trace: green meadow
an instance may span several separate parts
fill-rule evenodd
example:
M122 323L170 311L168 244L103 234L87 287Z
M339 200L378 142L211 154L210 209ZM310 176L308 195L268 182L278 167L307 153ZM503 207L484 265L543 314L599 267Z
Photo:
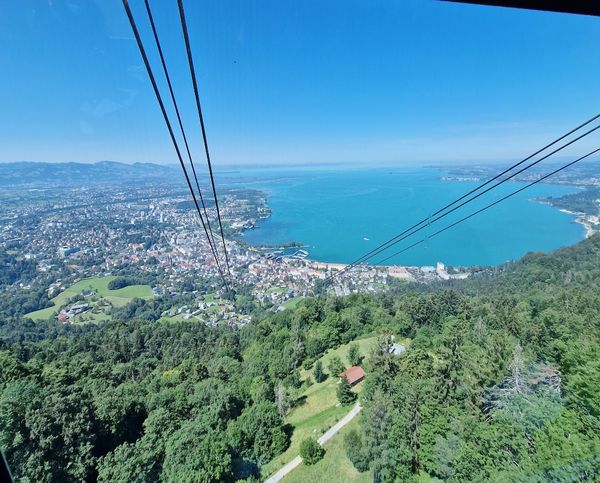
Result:
M310 436L317 438L325 432L351 410L352 406L343 406L339 405L336 393L338 378L329 375L326 380L320 383L313 382L299 397L294 408L290 412L285 421L293 427L293 432L289 448L262 468L262 474L265 478L275 472L298 455L301 441ZM347 355L349 343L329 351L319 359L323 365L325 372L327 372L328 363L334 356L338 356L346 366L350 367ZM377 337L364 338L352 342L359 344L359 349L362 356L366 358L377 342ZM305 382L309 376L312 381L312 370L301 370L301 379ZM336 440L342 440L338 433L325 447L336 445ZM353 389L358 394L362 389L362 383L358 383ZM298 469L290 473L289 478L293 476Z
M294 309L303 299L303 297L295 297L289 299L282 304L282 305L285 309L290 310Z
M55 304L50 307L26 314L24 315L34 320L45 320L56 316L62 307L73 297L85 290L93 291L95 294L85 299L90 305L92 309L84 314L92 322L96 322L102 320L107 320L111 317L106 314L106 309L112 306L117 307L124 306L134 298L145 298L147 299L152 297L152 291L150 285L134 285L115 290L110 290L107 285L113 280L117 278L116 276L107 276L84 279L72 285L50 300Z
M359 416L357 416L343 428L329 441L323 446L325 450L325 454L322 460L313 465L308 465L302 464L287 475L282 481L286 483L311 483L316 481L339 482L349 482L367 483L373 481L372 471L368 471L361 473L357 470L347 456L345 450L343 442L344 435L353 429L357 429Z
M324 382L310 384L299 397L296 405L285 420L294 428L289 448L262 468L262 477L268 477L298 455L301 441L310 436L317 438L347 414L353 406L339 406L336 392L338 378L329 375ZM313 466L302 465L290 472L282 481L297 483L317 481L352 481L361 482L372 481L372 472L359 473L347 457L343 445L343 436L352 428L357 428L359 416L357 416L328 442L324 446L326 452L324 458ZM351 367L347 355L350 344L357 343L362 357L366 359L377 344L377 336L355 339L351 342L329 350L320 358L324 371L328 373L328 365L332 358L338 356L346 367ZM312 370L302 369L300 375L303 382L310 377L313 381ZM352 390L358 394L362 391L363 383L359 382ZM408 347L410 339L398 339L395 341Z

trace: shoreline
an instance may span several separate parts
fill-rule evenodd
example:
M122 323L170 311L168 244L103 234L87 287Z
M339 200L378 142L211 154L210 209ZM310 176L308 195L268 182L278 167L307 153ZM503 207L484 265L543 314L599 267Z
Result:
M585 229L585 235L584 240L592 236L598 232L593 226L600 222L599 217L597 216L588 215L582 212L577 212L571 211L567 209L559 209L560 212L576 217L572 222L582 225Z
M600 225L600 216L594 215L589 215L583 212L578 211L574 211L556 206L546 199L540 198L541 199L533 198L530 201L550 206L551 208L556 209L560 212L575 217L571 222L582 225L585 229L584 237L582 241L587 239L600 231L600 230L594 228L594 225Z

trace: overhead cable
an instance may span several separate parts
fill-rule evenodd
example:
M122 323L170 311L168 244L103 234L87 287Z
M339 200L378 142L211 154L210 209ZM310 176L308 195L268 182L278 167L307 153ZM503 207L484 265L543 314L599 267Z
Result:
M190 164L198 193L201 201L202 208L210 234L211 243L213 247L216 247L214 236L205 203L199 183L195 167L189 146L187 138L176 99L174 93L170 77L163 53L162 47L159 38L150 6L149 0L145 0L146 9L161 62L176 115Z
M363 263L408 237L429 226L429 225L453 212L507 181L513 178L519 174L590 134L600 128L600 126L597 126L532 163L497 183L491 187L465 201L451 210L447 210L466 198L475 193L496 180L502 177L508 173L572 134L576 132L600 117L599 113L578 126L517 163L514 164L500 173L446 205L387 241L379 245L328 278L333 278L343 274L358 265Z
M183 170L186 181L191 194L198 214L208 241L219 272L222 280L227 289L229 289L219 261L218 256L210 242L210 237L204 220L184 162L166 110L144 47L134 18L129 5L128 0L122 0L123 5L130 23L137 44L152 85L153 89L161 110L165 123L167 127L180 164Z
M200 100L196 76L193 60L189 37L183 4L183 0L178 0L178 4L182 29L185 43L188 61L199 119L208 167L218 220L225 258L228 273L231 277L228 254L226 245L217 194L215 185L211 159L209 150L204 121Z
M383 259L378 262L380 264L391 259L432 238L481 213L532 186L545 180L550 177L599 152L600 152L600 148L598 148L585 155L559 168L536 180L519 189L514 191L459 220L430 235Z

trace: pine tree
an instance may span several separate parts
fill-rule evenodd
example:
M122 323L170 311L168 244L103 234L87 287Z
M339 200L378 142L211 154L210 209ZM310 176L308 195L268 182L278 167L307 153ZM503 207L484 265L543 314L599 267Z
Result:
M360 365L362 361L362 357L360 353L359 346L357 343L354 343L349 346L347 356L348 354L348 359L349 361L352 366Z
M315 366L313 372L314 377L316 382L319 383L323 381L327 378L327 375L323 372L323 368L322 363L319 359L315 364Z
M352 392L350 384L346 377L342 377L336 391L339 402L344 405L350 404L354 401L356 397L355 393Z

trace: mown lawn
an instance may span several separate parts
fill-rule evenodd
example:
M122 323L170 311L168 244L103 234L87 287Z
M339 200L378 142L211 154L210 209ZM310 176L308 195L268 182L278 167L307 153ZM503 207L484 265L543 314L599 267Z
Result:
M54 306L29 313L24 315L34 320L45 320L57 315L61 307L72 297L79 294L84 290L91 290L95 292L94 296L90 297L91 302L94 298L104 299L110 302L115 306L119 307L125 305L134 298L152 298L152 291L150 285L137 285L125 287L117 290L112 290L108 289L108 284L117 277L115 276L109 276L107 277L97 277L82 280L72 285L52 299ZM100 320L110 318L106 315L94 314L93 319Z
M313 465L307 465L303 463L287 475L282 481L286 483L311 483L319 481L332 483L343 482L373 482L373 476L371 471L360 473L353 465L346 455L343 442L344 436L348 432L353 429L358 429L358 421L360 414L343 428L330 440L324 446L325 454L322 460Z

